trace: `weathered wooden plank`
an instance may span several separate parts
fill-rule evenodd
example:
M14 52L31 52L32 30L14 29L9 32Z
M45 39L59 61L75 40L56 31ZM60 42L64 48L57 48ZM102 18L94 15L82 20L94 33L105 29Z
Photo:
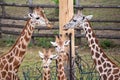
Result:
M33 4L31 5L27 4L23 4L9 3L0 3L1 6L8 6L21 7L34 7L38 6L44 8L59 8L59 6L58 5L54 5L44 4ZM118 6L111 6L97 5L93 5L89 6L91 5L85 6L79 6L75 5L74 8L78 9L85 8L99 8L97 9L102 8L111 8L115 9L118 8L119 9L120 8L119 4Z
M114 35L114 36L106 34L107 35L96 35L96 37L100 39L104 38L109 39L120 39L120 35ZM34 32L33 37L56 37L54 36L59 34L45 34L39 33L35 33ZM2 30L1 32L4 34L15 35L19 35L20 33L21 32L14 31ZM85 35L77 34L75 34L75 38L85 38Z
M2 19L6 19L17 20L27 20L28 18L19 17L9 16L4 16L0 15L1 20ZM92 20L89 22L102 22L100 23L105 22L111 23L109 22L116 23L120 23L120 20ZM49 22L50 21L56 22L60 20L57 18L48 18Z

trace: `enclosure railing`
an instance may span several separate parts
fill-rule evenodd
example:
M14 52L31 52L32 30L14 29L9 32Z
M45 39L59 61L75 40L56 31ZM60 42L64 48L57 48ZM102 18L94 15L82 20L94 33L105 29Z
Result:
M52 5L38 4L23 4L9 3L2 2L1 1L0 6L7 6L22 7L29 7L27 8L31 9L36 6L39 6L43 8L59 8L58 5ZM79 6L75 5L74 8L77 9L92 8L107 8L120 9L120 6L103 6L99 5L91 6ZM19 20L27 20L27 18L19 17L10 16L0 15L0 19L4 19ZM21 28L22 30L23 26L23 25L8 24L0 23L0 28L3 27L9 27L9 28L11 27L14 28L12 27L17 28ZM120 31L120 26L119 28L111 27L101 27L103 28L99 27L92 28L95 30L113 30ZM120 39L120 36L118 35L114 36L104 35L97 35L98 38L102 38L115 39ZM18 35L21 33L19 32L15 32L11 31L13 32L9 31L0 29L0 33L2 34L3 33L5 34ZM116 23L120 23L120 20L91 20L91 22L109 22ZM57 34L41 34L37 33L39 34L33 34L33 37L52 37ZM56 18L52 18L50 19L49 17L49 20L55 22L56 22L60 20ZM39 27L35 29L42 30L46 30L48 29L43 27ZM76 37L84 37L84 35L78 34L76 34ZM56 27L56 26L52 28L56 30L58 29L58 26Z

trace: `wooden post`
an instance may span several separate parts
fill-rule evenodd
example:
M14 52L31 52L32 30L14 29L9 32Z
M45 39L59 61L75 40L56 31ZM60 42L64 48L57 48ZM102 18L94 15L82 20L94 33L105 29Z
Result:
M33 0L28 0L28 4L31 5L33 4ZM29 12L32 13L33 9L33 7L29 7Z
M75 3L76 6L80 6L80 0L76 0ZM80 38L76 38L80 40L78 42L77 40L77 44L81 45L81 36ZM81 34L81 30L79 29L80 30L76 30L77 34ZM75 11L78 12L78 9Z
M5 6L1 6L2 12L2 16L6 16ZM0 0L1 3L5 3L5 1L4 0Z
M2 37L2 30L0 26L0 37L1 39ZM0 21L0 25L1 25L1 19Z
M69 21L73 16L73 0L59 0L59 23L60 29L59 27L60 31L60 35L61 33L64 37L66 33L72 33L72 57L76 56L75 55L74 52L75 54L74 49L74 29L66 30L68 31L63 30L63 26L68 22L69 22ZM66 38L65 37L65 39L66 39Z
M68 38L66 35L66 33L71 34L71 40L72 38L71 43L72 47L71 45L71 50L70 50L72 54L71 57L72 55L72 59L70 60L74 61L75 54L74 43L75 39L74 41L74 29L70 29L66 31L62 29L64 28L63 27L66 23L70 22L69 21L73 16L73 0L59 0L59 23L60 29L59 27L60 31L60 35L61 33L63 37L64 36L63 38L64 40ZM73 70L69 72L66 70L68 80L75 80L72 75L74 74L74 72L73 68L70 70ZM69 68L70 68L70 66L66 67ZM72 67L74 67L73 65ZM73 73L70 73L71 72Z

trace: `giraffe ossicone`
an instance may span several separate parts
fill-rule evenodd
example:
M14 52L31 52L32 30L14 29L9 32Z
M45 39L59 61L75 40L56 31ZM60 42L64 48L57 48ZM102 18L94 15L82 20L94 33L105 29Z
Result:
M120 67L117 66L114 62L110 60L98 44L98 42L97 38L96 38L94 33L92 29L89 21L92 17L92 15L86 16L85 16L81 14L78 14L76 15L70 20L68 24L64 25L64 29L76 28L79 27L77 28L82 28L85 33L85 35L88 41L92 56L92 58L95 64L96 69L98 72L100 76L100 80L120 80Z

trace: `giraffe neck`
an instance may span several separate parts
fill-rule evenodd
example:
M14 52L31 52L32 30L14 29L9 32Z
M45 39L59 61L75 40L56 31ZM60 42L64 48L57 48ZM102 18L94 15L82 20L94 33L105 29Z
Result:
M101 48L100 48L98 44L98 40L97 40L93 31L89 23L90 22L84 22L86 23L82 25L84 26L82 26L84 31L85 31L86 37L89 43L89 46L91 50L93 60L94 60L96 67L97 70L100 74L101 75L105 73L106 71L107 73L107 70L113 69L117 67L105 54Z
M50 73L50 68L48 67L49 68L44 68L43 71L43 80L51 80Z
M66 77L64 70L64 62L63 55L59 55L58 60L57 58L57 62L58 70L57 68L58 76L58 80L67 80Z
M28 43L29 43L33 32L33 26L30 25L30 22L32 21L28 20L25 27L24 28L21 33L19 37L9 52L5 54L0 57L0 73L3 73L4 70L4 74L0 74L0 78L4 77L8 77L8 76L11 78L7 78L10 79L12 78L9 76L13 75L17 75L18 69L24 57Z

